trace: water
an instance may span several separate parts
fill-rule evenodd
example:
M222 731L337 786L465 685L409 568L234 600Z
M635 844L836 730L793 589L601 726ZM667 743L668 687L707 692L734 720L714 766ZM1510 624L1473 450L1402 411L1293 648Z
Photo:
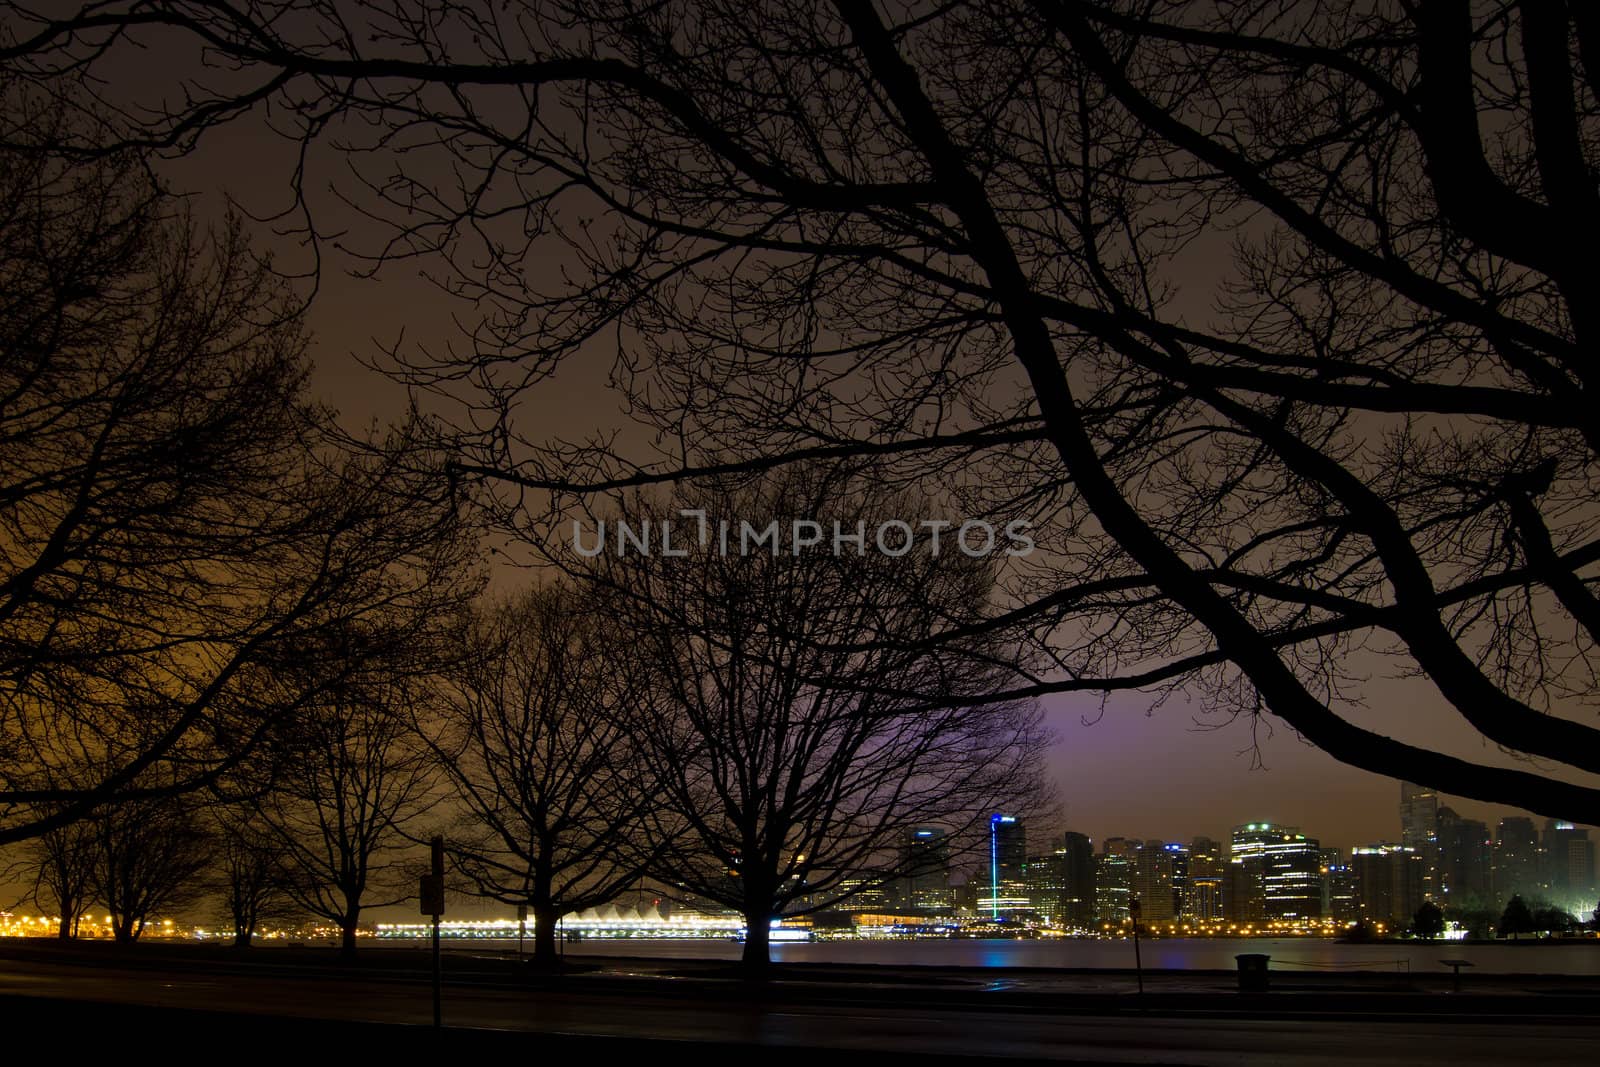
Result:
M1558 944L1483 944L1401 942L1360 945L1317 939L1162 939L1141 942L1143 965L1148 969L1195 970L1234 970L1236 953L1270 954L1273 971L1447 971L1441 959L1471 960L1476 974L1535 974L1600 975L1600 940ZM1085 939L1035 940L956 940L828 941L772 945L773 959L783 962L972 967L1133 968L1134 957L1132 941ZM729 940L590 939L565 946L570 955L616 957L738 959L741 945Z

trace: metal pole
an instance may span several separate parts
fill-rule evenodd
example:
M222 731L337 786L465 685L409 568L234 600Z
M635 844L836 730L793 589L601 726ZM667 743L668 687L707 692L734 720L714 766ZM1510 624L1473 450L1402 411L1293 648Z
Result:
M440 914L443 910L444 882L444 845L442 836L433 836L431 843L431 871L437 894L433 909L432 922L432 980L433 1024L436 1029L442 1028L442 968L440 934Z
M432 919L432 960L433 982L432 994L433 1004L433 1024L436 1029L442 1027L441 962L440 917L436 914Z
M1139 899L1134 897L1130 902L1130 914L1133 924L1133 935L1136 965L1136 974L1139 994L1142 995L1144 991L1142 975L1142 965L1139 934L1141 907Z

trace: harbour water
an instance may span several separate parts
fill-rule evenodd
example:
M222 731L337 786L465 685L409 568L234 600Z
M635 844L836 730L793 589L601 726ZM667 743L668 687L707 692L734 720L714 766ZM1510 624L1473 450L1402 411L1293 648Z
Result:
M1233 970L1237 953L1269 954L1273 971L1352 971L1429 972L1447 970L1442 959L1468 959L1478 974L1553 974L1600 976L1600 939L1574 943L1475 944L1413 941L1353 944L1314 938L1258 939L1172 939L1143 940L1141 950L1144 968L1168 970ZM772 944L773 959L782 962L964 967L1133 968L1134 952L1132 941L1070 938L1033 940L969 939L931 940L839 940ZM595 939L566 944L568 954L588 956L737 960L742 946L729 939Z

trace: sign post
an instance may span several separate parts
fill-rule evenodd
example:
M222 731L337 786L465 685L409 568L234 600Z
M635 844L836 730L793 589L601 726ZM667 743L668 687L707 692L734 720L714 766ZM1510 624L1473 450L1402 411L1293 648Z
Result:
M1140 953L1140 928L1141 904L1139 898L1133 896L1129 903L1130 916L1133 924L1133 937L1135 953L1136 973L1139 995L1144 992L1142 976L1142 963Z
M430 873L421 877L419 890L420 910L422 914L431 916L432 922L431 946L432 950L432 980L433 1024L436 1029L442 1027L442 1021L440 919L444 911L444 849L442 836L433 836L431 843L431 858Z

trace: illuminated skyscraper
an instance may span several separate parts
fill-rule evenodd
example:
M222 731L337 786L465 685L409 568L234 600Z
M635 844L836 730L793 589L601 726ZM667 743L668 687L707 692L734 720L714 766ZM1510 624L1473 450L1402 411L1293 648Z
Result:
M978 901L978 910L995 918L1004 918L1028 911L1029 905L1025 875L1026 857L1025 831L1022 822L1015 816L996 813L990 817L988 883Z
M1228 863L1238 872L1230 877L1229 885L1242 894L1260 893L1260 916L1253 914L1256 909L1248 895L1229 915L1231 919L1253 921L1259 919L1314 919L1322 916L1322 895L1321 850L1317 841L1306 837L1295 828L1269 823L1253 823L1234 827Z
M1181 844L1153 841L1146 842L1135 856L1134 892L1141 902L1143 919L1147 922L1169 922L1178 918L1182 912L1188 873L1188 849Z
M1436 844L1439 806L1437 792L1408 782L1401 782L1400 816L1401 822L1401 845L1420 850L1423 846Z
M912 911L934 914L946 914L954 910L955 894L951 884L949 839L944 829L936 827L917 827L911 830L906 845L905 856L907 875L902 884L902 905Z
M1132 895L1133 877L1133 857L1136 853L1136 845L1125 838L1115 837L1104 840L1102 853L1095 858L1095 921L1101 924L1120 925L1129 919L1128 903Z
M1189 868L1187 889L1183 904L1183 915L1205 921L1224 918L1224 891L1227 862L1222 846L1211 838L1197 837L1190 843L1188 860Z
M1544 833L1542 852L1545 888L1549 900L1558 907L1586 918L1596 909L1596 884L1593 843L1589 840L1588 829L1578 828L1568 820L1548 820Z
M1322 901L1322 917L1340 922L1349 922L1359 918L1359 906L1353 869L1345 860L1341 849L1325 847L1321 849Z
M1439 802L1437 793L1431 789L1407 782L1400 782L1400 794L1401 844L1414 850L1421 860L1423 899L1431 899L1439 894L1438 875L1438 824Z
M1083 834L1067 832L1061 847L1048 854L1031 857L1027 863L1026 878L1031 911L1040 918L1066 928L1085 929L1093 924L1095 904L1094 858L1091 840Z

